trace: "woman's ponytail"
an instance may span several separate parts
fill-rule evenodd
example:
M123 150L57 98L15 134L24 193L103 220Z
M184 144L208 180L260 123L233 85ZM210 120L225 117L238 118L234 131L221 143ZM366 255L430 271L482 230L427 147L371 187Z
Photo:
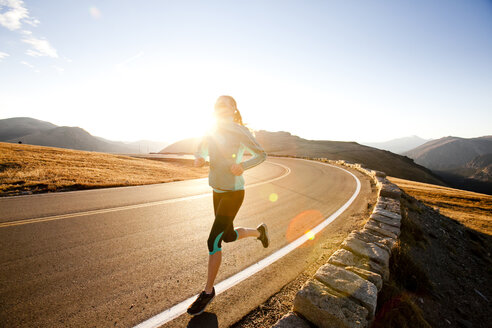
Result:
M233 121L236 123L244 126L244 124L242 120L242 117L238 109L236 107L233 117Z
M242 120L242 117L237 107L237 104L234 98L230 96L224 96L229 98L234 108L233 121L236 123L244 126L244 124Z

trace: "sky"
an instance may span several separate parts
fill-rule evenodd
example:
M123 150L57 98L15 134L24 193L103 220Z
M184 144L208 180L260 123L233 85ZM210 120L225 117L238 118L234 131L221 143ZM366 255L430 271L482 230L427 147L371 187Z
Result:
M246 125L254 130L287 131L307 139L374 142L414 135L429 139L452 135L467 138L492 134L492 0L334 1L254 1L144 1L107 0L103 1L40 1L0 0L0 119L25 116L47 121L62 126L78 126L97 136L120 141L150 140L171 142L203 134L213 122L213 104L220 95L233 95Z

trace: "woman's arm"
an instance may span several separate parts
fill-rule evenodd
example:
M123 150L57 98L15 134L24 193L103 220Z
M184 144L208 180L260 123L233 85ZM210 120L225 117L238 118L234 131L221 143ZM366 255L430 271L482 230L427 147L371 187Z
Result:
M195 158L194 166L200 167L204 165L205 164L205 160L208 155L208 145L205 138L204 136L199 142L194 154Z
M251 133L246 127L240 126L241 136L241 142L249 153L254 157L248 160L241 163L242 168L245 170L249 169L261 163L266 160L267 155L263 148L259 144Z

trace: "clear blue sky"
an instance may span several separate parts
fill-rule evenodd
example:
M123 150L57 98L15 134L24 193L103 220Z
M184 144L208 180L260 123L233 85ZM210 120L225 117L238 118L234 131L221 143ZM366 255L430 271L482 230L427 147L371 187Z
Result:
M61 125L80 126L95 135L115 140L129 141L143 139L170 141L201 134L210 121L215 99L224 93L235 97L245 120L252 129L283 130L310 139L370 141L382 141L410 135L433 138L450 135L469 137L492 134L492 1L469 0L379 1L168 1L32 1L0 0L0 118L28 116Z

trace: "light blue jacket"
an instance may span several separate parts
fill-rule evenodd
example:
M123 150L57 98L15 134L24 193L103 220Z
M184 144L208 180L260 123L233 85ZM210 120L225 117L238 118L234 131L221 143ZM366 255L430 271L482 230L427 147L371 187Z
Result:
M209 185L217 192L241 190L244 189L244 180L243 176L236 176L231 173L230 169L232 165L241 163L244 170L249 169L265 161L267 154L246 127L235 123L231 120L226 119L217 121L217 128L211 133L204 136L198 146L195 153L195 158L210 158ZM243 162L242 162L244 151L248 151L253 157Z

